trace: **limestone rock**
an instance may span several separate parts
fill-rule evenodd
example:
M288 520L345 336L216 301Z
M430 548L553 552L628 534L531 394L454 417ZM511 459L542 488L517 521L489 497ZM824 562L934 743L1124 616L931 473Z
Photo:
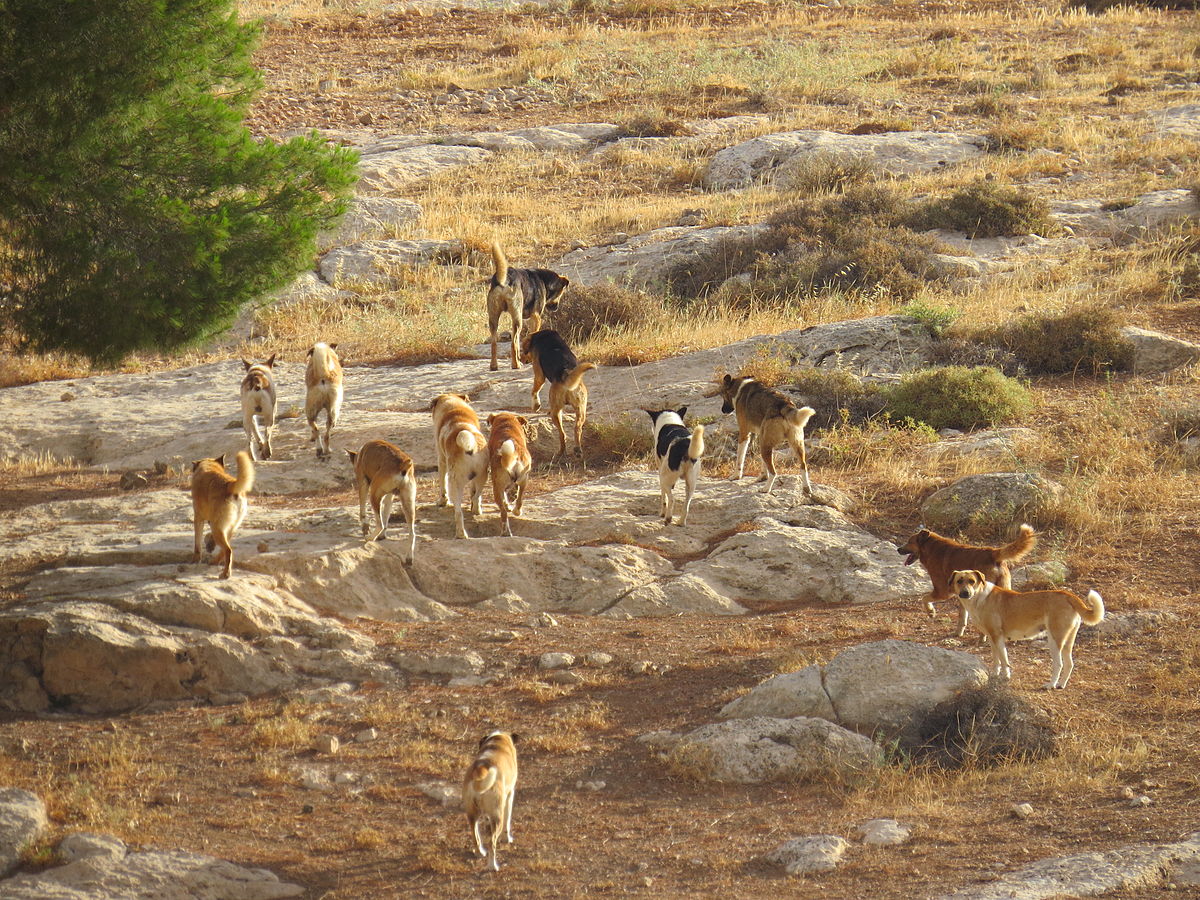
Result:
M317 251L324 251L334 247L353 245L363 241L392 238L399 229L420 219L423 211L417 202L408 199L367 196L354 198L335 231L319 234L317 241Z
M383 194L400 191L410 185L415 180L466 166L481 164L491 158L492 152L478 147L450 146L428 144L391 149L383 145L362 148L358 189L361 193L376 193Z
M1062 494L1062 485L1038 475L1029 473L991 473L967 476L929 496L921 506L922 521L938 531L952 530L974 522L1012 522L1034 520L1052 508Z
M912 832L912 826L902 824L893 819L872 819L855 827L860 834L864 844L880 846L895 846L908 842Z
M756 717L789 718L800 716L820 718L837 722L837 716L831 701L823 686L821 666L811 665L798 671L774 676L761 683L749 693L730 702L718 713L718 718L723 719Z
M1024 449L1034 445L1038 434L1032 429L1021 427L1004 427L979 431L947 440L942 440L922 448L917 452L922 458L930 460L971 458L997 464L1012 463L1020 459Z
M1150 112L1149 117L1153 121L1156 133L1160 135L1182 136L1200 140L1200 104L1186 104Z
M320 275L335 288L353 287L390 288L400 283L406 269L440 263L450 263L462 260L466 252L465 245L459 240L393 240L370 240L332 250L320 260Z
M1144 194L1125 206L1097 199L1058 202L1052 205L1053 218L1077 236L1090 236L1125 244L1161 230L1193 221L1200 216L1200 202L1189 189L1169 189Z
M396 651L390 657L392 662L400 669L416 674L428 676L459 677L482 673L485 664L483 658L474 651L456 653L433 654L410 651Z
M799 875L832 870L840 864L850 844L843 837L832 835L815 835L792 839L782 844L766 856L767 861L782 866L789 875Z
M1200 345L1159 332L1130 326L1121 328L1121 334L1133 344L1134 352L1132 368L1135 373L1150 374L1162 373L1200 360Z
M84 832L77 832L67 836L60 841L57 850L59 859L68 864L91 856L102 856L110 859L119 860L125 856L127 848L124 842L112 836L95 834Z
M551 670L568 668L575 664L575 655L564 652L548 652L543 654L539 657L538 664L539 668L545 670Z
M16 788L0 788L0 878L4 877L16 867L26 846L38 839L48 826L48 822L45 805L39 797L27 791Z

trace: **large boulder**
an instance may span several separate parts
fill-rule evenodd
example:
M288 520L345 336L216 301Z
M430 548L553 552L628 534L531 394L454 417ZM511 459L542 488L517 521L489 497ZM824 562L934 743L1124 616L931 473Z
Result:
M1037 519L1051 510L1064 493L1061 485L1040 475L1029 473L990 473L966 476L929 496L921 506L922 520L936 530L955 530L972 524L994 522L1009 523Z
M398 198L368 196L355 198L340 221L336 230L319 234L317 244L318 250L322 251L335 247L352 245L363 241L392 238L402 228L418 220L422 214L422 207L415 201Z
M761 136L722 150L713 156L703 177L704 186L711 190L725 190L749 187L754 183L771 182L782 166L805 157L824 157L838 159L865 159L882 171L894 174L910 174L926 172L980 157L987 151L988 142L984 136L929 132L893 132L871 135L850 135L824 131L805 130Z
M760 717L789 718L800 716L821 718L837 722L837 714L830 698L824 687L821 665L811 665L797 671L776 675L761 683L748 693L726 704L717 715L719 719Z
M1159 332L1130 326L1121 328L1121 335L1133 344L1133 356L1132 367L1134 372L1142 374L1155 374L1165 372L1200 360L1200 345Z
M39 797L27 791L16 788L0 788L0 880L9 874L19 863L24 849L38 839L48 827L48 822L45 805ZM0 896L8 896L2 892L3 884L0 884Z
M361 151L359 191L365 193L377 193L384 194L405 189L415 180L466 166L479 165L493 156L489 150L477 147L427 144L391 149L385 144L365 148Z
M421 239L405 240L366 240L355 245L336 248L325 254L320 261L320 272L323 279L335 288L357 287L362 288L391 288L402 282L406 270L440 263L445 264L459 262L466 258L466 248L462 241Z
M827 369L842 368L864 376L891 376L920 369L929 364L935 341L926 327L911 317L900 315L885 315L843 321L802 329L791 338L792 332L785 333L775 345L777 351L793 359L796 365Z

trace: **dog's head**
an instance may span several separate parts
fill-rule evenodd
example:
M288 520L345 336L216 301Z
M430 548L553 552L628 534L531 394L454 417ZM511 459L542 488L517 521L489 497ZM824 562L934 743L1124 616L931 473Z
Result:
M306 358L311 358L315 349L322 345L319 343L308 349L306 353ZM331 351L336 349L338 345L337 343L331 343L326 345ZM274 358L272 356L272 361Z
M207 458L196 460L192 462L191 471L194 473L202 466L208 463L214 464L223 469L224 465L225 454L222 454L215 458Z
M960 570L952 573L949 580L949 585L952 594L956 596L961 600L970 600L986 586L987 580L984 574L977 570Z
M264 363L252 363L243 358L242 362L246 371L248 371L256 365L260 365L269 369L273 369L274 361L275 363L278 354L272 354Z
M545 309L552 311L558 309L563 294L570 283L569 279L556 273L550 272L545 282L546 292L547 295L545 305Z
M925 544L929 539L930 533L927 529L923 528L910 537L906 543L897 548L898 554L907 556L903 565L910 565L919 558L922 550Z
M470 399L468 395L460 393L444 393L434 398L431 402L428 411L435 412L439 404L451 402L456 403L460 401L469 405Z
M734 399L740 386L747 379L741 378L734 379L731 375L726 374L721 381L718 392L723 399L722 408L722 413L727 414L734 411Z

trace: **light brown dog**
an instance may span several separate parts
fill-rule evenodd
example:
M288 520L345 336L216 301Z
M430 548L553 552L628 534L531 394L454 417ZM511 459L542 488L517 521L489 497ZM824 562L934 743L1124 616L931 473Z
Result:
M318 459L330 459L330 435L339 415L343 399L343 375L340 361L335 351L337 344L316 343L308 352L308 361L306 369L306 417L311 430L310 442L317 442L316 454ZM323 441L316 423L320 410L326 411L326 423Z
M735 412L739 431L738 462L737 480L744 476L745 459L751 437L757 434L764 468L760 481L766 480L765 493L770 493L777 476L773 460L774 449L781 443L789 443L800 462L805 490L811 495L812 487L808 471L803 429L815 411L809 407L798 407L789 399L779 392L750 377L734 378L726 373L717 392L723 398L722 413Z
M514 485L517 490L515 503L511 509L511 516L520 516L532 466L532 459L528 449L525 428L528 424L527 418L511 413L503 412L489 415L487 420L489 425L488 449L494 498L500 513L502 533L508 536L513 534L509 520L508 489Z
M272 455L271 441L275 423L277 399L272 373L277 354L273 354L265 363L254 364L244 359L242 361L246 371L240 389L244 429L247 435L251 456L255 459L270 459ZM256 415L262 418L262 429L260 430Z
M207 549L219 546L222 552L215 561L224 566L219 578L226 579L231 575L233 554L231 543L234 533L245 517L248 507L247 493L253 488L255 470L250 454L240 450L237 454L238 473L236 478L226 472L223 456L198 460L192 463L191 487L194 521L194 564L201 561L201 541L206 523L211 531Z
M1098 624L1106 616L1102 596L1094 590L1089 591L1086 601L1066 590L1016 592L994 585L980 570L955 571L950 580L951 589L970 613L970 620L991 642L995 676L1012 677L1005 641L1033 638L1045 631L1052 660L1051 679L1043 686L1047 689L1065 688L1073 671L1073 646L1081 622L1090 626Z
M488 854L483 844L483 832L486 828L491 850L491 863L493 870L498 870L497 847L501 831L505 832L507 842L512 843L512 811L518 772L517 754L515 744L519 735L496 731L481 740L478 754L466 773L463 786L463 802L468 822L478 853L485 858Z
M353 467L360 504L360 521L363 535L370 541L385 539L394 497L399 495L401 509L410 529L410 549L408 562L412 563L415 559L416 481L413 460L395 445L383 440L373 440L366 442L358 452L346 450ZM372 533L366 514L366 502L369 494L376 529Z
M564 408L569 405L575 412L575 433L576 455L582 457L581 438L587 415L588 391L582 377L597 366L592 363L580 363L557 331L546 329L528 335L522 346L522 360L532 363L534 376L532 391L532 411L540 410L539 390L547 381L551 384L548 398L549 414L560 439L559 456L565 452L566 436L562 420Z
M487 451L487 440L480 429L478 416L470 405L468 396L461 394L441 394L431 403L438 460L440 491L439 505L445 506L452 497L455 513L456 535L461 538L468 538L464 523L463 506L469 504L475 516L481 515L481 494L488 476L489 461Z
M977 569L993 582L1004 589L1011 589L1010 564L1021 560L1035 547L1037 539L1033 527L1023 523L1015 540L1001 547L981 546L964 544L923 528L909 538L897 551L902 555L906 555L905 566L919 560L931 579L932 589L926 596L926 607L931 617L935 614L934 603L950 599L955 596L950 584L951 577L958 570ZM961 637L965 632L968 614L966 607L960 605L957 635Z

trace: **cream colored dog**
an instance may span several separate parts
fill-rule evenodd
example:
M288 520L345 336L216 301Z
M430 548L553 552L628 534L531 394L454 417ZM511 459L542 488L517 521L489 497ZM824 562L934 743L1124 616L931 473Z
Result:
M505 832L507 842L512 843L512 811L518 772L516 748L517 735L496 731L483 738L477 755L467 772L463 786L463 804L478 854L487 858L482 831L486 828L491 849L491 867L498 872L497 847L501 831Z
M243 414L243 425L248 439L251 456L255 459L270 459L272 455L271 440L275 423L277 399L272 374L276 354L272 354L265 363L253 364L246 360L242 360L246 373L241 384L240 391ZM262 430L255 419L256 415L262 418Z
M234 533L245 517L248 507L247 493L253 488L255 470L249 453L240 450L237 454L238 473L236 478L230 475L224 467L224 455L195 461L192 465L191 490L194 518L194 546L193 563L201 561L201 542L205 524L210 527L209 551L216 545L222 550L216 561L224 566L219 578L228 579L231 574L233 556L231 542Z
M363 535L370 541L386 538L386 529L390 519L394 496L399 495L401 509L410 529L410 549L408 563L415 561L416 480L413 460L395 445L383 440L371 440L357 452L346 450L353 466L360 504L360 521ZM374 515L375 530L372 534L365 512L368 494Z
M335 351L336 344L316 343L308 352L308 361L306 371L306 417L311 430L310 443L315 441L317 445L316 454L318 459L330 459L330 435L339 415L343 399L343 375L340 361ZM326 411L326 422L324 436L322 440L316 421L321 409Z
M1073 671L1073 647L1080 624L1095 625L1104 619L1105 607L1101 595L1094 590L1089 591L1086 601L1065 590L1018 592L999 587L990 581L979 570L961 570L953 573L950 580L951 589L969 613L969 621L991 640L995 676L1012 677L1005 641L1033 638L1045 631L1052 658L1052 673L1046 689L1065 688Z
M509 514L515 517L520 516L532 466L532 459L528 449L525 430L528 420L524 417L513 413L503 412L488 415L489 432L488 445L494 499L499 509L503 535L512 536ZM517 490L515 503L510 511L508 500L508 490L514 486Z
M475 516L481 515L481 496L488 476L489 466L487 440L480 429L478 416L470 405L468 396L460 394L441 394L431 403L438 461L440 489L439 505L445 506L452 497L455 513L456 535L461 538L469 537L465 530L463 506L469 504Z

